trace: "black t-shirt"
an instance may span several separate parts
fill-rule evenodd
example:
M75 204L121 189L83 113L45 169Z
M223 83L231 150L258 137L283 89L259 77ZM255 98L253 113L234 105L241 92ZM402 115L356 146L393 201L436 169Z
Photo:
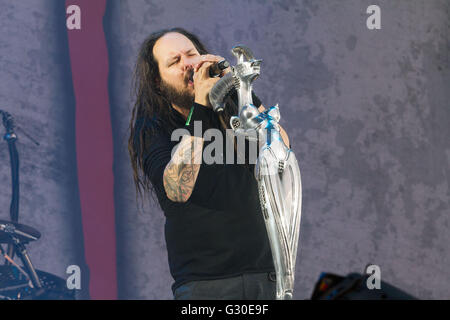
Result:
M172 286L172 290L184 283L193 280L217 279L229 277L248 272L265 272L274 271L272 255L258 196L257 183L253 173L254 165L248 166L240 164L206 164L202 162L191 197L184 203L174 202L167 198L163 185L163 172L171 157L172 150L179 141L171 141L170 133L161 126L152 137L150 145L144 152L144 170L153 185L161 207L166 217L165 233L170 271L175 281ZM201 105L195 104L191 118L190 125L186 126L184 117L174 109L176 121L180 128L187 128L191 133L195 121L202 121L204 130L210 127L219 127L218 117L214 111ZM262 103L255 97L254 102L257 107ZM224 148L224 160L226 155L226 148ZM204 147L209 144L205 141Z

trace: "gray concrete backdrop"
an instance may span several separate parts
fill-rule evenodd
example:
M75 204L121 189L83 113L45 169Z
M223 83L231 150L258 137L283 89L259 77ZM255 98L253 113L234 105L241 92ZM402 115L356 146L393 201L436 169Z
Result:
M37 146L20 131L16 131L19 138L16 143L20 159L20 189L19 222L34 227L42 233L42 237L28 246L32 261L37 269L52 273L65 279L67 277L66 270L69 265L79 265L82 273L82 291L78 293L78 297L87 298L88 270L85 265L83 239L78 191L75 146L75 106L67 38L64 1L43 0L39 1L30 0L22 1L0 0L0 109L7 111L15 118L17 124L41 144ZM9 209L11 198L11 177L9 156L7 144L2 138L0 143L0 219L9 220ZM0 133L3 138L5 131L1 125Z
M104 21L110 56L110 97L115 147L114 162L117 229L119 299L171 299L169 272L163 231L164 218L153 202L137 208L126 142L131 109L130 82L138 47L149 33L167 27L180 26L197 33L212 51L234 61L229 51L237 43L248 45L263 62L261 76L255 83L255 91L267 107L279 103L282 118L281 123L288 133L301 168L303 187L303 212L297 266L295 299L308 299L321 271L343 274L362 271L367 262L380 265L382 279L422 299L449 299L450 257L450 206L450 89L450 2L446 0L407 0L385 1L354 0L278 1L161 1L123 0L109 1ZM74 104L64 22L64 7L56 1L44 0L11 1L0 0L0 108L8 110L42 144L39 148L23 138L18 143L21 160L21 221L36 227L43 233L42 239L30 246L33 259L39 268L63 276L67 264L83 264L74 143ZM10 176L7 150L5 142L0 151L0 218L7 218L10 198ZM381 8L382 30L366 29L366 7L377 3Z

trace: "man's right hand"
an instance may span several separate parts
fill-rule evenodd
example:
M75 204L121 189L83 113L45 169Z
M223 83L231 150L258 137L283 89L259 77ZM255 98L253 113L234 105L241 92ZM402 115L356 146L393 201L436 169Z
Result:
M194 82L195 99L193 100L197 103L211 108L212 107L209 100L209 93L214 85L221 79L219 77L211 78L209 75L209 67L214 63L219 61L223 59L222 57L210 55L207 55L203 57L202 61L195 66L193 78Z

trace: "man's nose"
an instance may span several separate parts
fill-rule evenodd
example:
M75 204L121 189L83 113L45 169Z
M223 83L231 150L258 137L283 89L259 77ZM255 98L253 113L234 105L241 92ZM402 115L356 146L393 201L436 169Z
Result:
M183 62L184 70L193 69L196 63L197 65L198 61L199 60L197 56L192 56L194 57L183 57Z
M183 70L185 71L191 69L195 68L194 67L192 63L185 63L183 66Z

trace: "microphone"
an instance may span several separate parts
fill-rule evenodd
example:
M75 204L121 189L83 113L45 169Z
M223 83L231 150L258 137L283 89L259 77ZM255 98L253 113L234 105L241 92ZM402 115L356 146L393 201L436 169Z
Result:
M228 68L230 65L228 61L224 59L224 60L219 61L210 66L209 71L209 76L213 78L214 77L216 77L220 75L224 69Z

